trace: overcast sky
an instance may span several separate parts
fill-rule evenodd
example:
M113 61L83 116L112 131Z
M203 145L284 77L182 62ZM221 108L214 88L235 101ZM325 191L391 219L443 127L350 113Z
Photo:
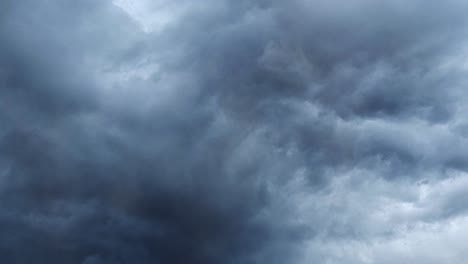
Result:
M0 0L0 262L8 264L422 264L465 264L468 255L468 0L56 0Z

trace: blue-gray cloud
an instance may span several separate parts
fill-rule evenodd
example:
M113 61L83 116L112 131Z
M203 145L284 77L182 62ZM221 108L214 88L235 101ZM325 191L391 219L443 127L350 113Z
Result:
M5 263L313 263L463 263L465 249L458 245L467 231L464 188L468 166L465 111L467 55L466 38L468 4L461 0L431 1L304 1L245 0L239 1L123 1L6 1L0 5L0 256Z

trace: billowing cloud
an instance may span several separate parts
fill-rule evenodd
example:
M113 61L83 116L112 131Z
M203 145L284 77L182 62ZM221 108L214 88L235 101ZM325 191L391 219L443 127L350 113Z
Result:
M172 1L123 0L107 1L7 0L0 3L0 243L0 257L4 263L75 263L79 264L150 263L349 263L461 263L468 258L464 239L468 230L465 188L468 184L468 121L465 116L468 61L466 2L461 0L430 1L311 0Z

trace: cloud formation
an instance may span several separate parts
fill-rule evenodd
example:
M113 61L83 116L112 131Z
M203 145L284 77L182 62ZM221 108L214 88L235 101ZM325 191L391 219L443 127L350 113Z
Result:
M0 215L0 259L6 263L116 264L121 263L274 263L387 263L461 263L468 258L465 243L468 226L465 188L468 184L468 121L465 116L468 61L466 0L371 1L367 0L336 1L216 0L195 1L177 0L119 0L111 1L7 0L0 3Z

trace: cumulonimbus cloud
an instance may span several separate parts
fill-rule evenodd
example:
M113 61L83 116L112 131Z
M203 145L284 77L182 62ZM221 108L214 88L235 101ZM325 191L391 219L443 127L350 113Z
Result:
M167 1L125 0L108 1L8 0L0 3L0 210L0 257L4 263L301 263L463 263L467 256L464 235L468 229L463 189L467 182L467 124L465 114L467 60L466 39L468 4L461 0L437 1L329 1L315 0Z

